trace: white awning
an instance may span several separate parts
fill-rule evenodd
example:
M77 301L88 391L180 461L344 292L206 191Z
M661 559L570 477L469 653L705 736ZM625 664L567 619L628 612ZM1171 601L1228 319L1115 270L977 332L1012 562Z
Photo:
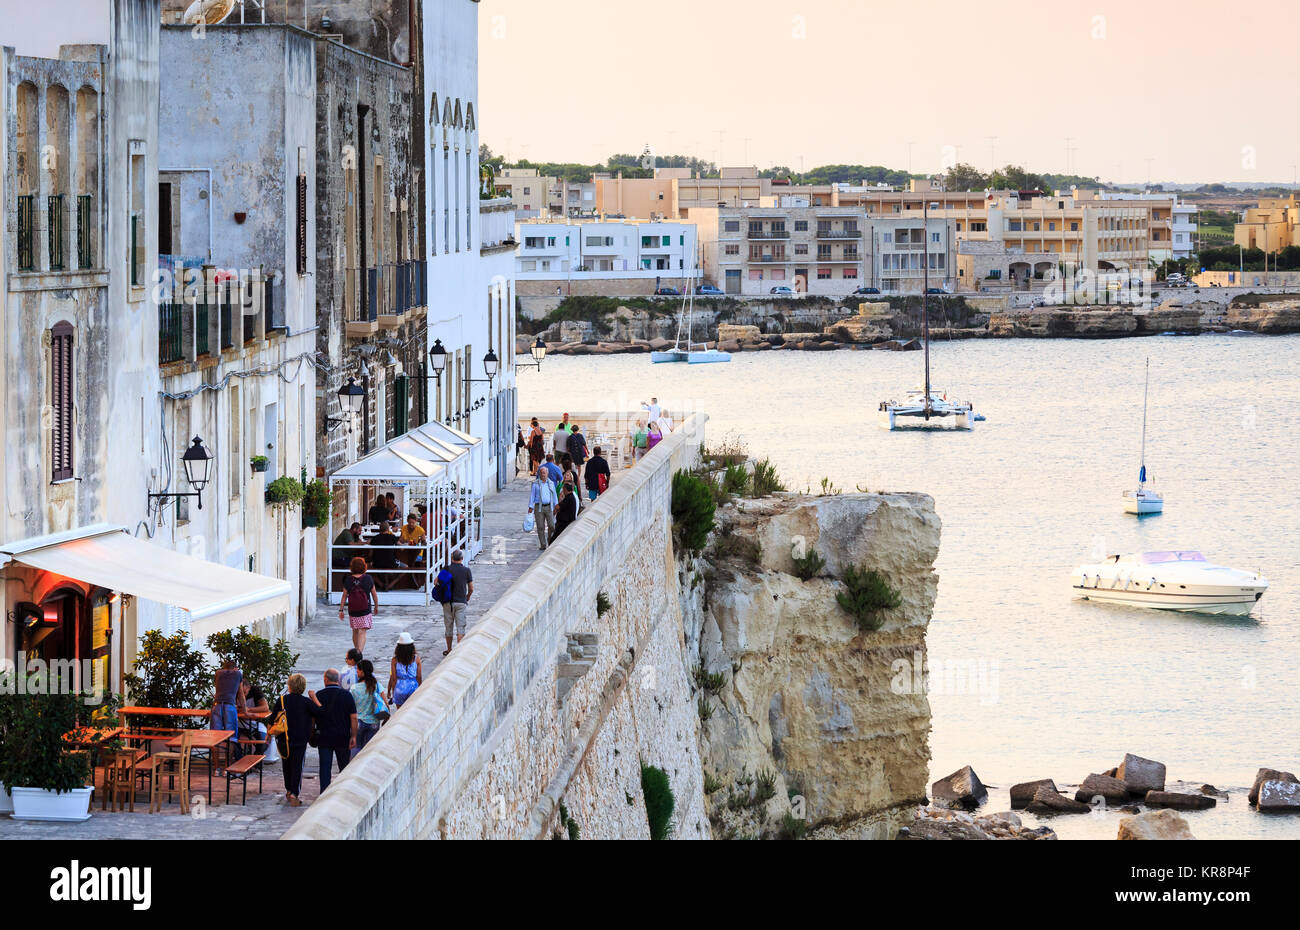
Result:
M190 615L192 636L199 641L214 632L231 629L289 610L291 589L288 582L193 557L136 538L115 527L107 531L32 548L18 547L9 553L12 560L31 567L185 610Z

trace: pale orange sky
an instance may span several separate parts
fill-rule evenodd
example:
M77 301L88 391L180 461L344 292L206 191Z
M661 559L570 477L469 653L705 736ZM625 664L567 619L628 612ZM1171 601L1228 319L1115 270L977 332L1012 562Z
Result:
M1238 6L1207 0L1094 0L1064 3L1029 0L915 0L909 3L838 0L657 0L653 4L584 0L482 0L480 15L480 125L482 141L513 159L596 162L615 152L639 152L646 143L659 153L687 154L731 164L813 166L834 162L909 167L916 172L938 172L949 155L988 171L992 136L996 164L1019 163L1035 171L1072 171L1109 180L1145 181L1168 181L1291 182L1300 154L1300 135L1293 109L1297 64L1290 46L1300 19L1294 0L1263 0Z

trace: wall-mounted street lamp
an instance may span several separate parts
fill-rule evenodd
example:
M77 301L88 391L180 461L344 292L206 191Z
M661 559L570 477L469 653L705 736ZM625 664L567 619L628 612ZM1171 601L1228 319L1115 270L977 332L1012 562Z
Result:
M540 365L546 355L547 347L545 342L540 334L531 349L531 354L534 360L533 362L516 362L516 368L532 367L540 370Z
M198 509L202 509L202 491L210 481L212 464L214 457L199 437L195 436L191 445L182 456L181 460L188 484L195 490L191 492L149 492L148 496L151 507L156 499L159 509L171 500L185 497L197 497Z
M356 383L355 378L349 377L347 383L337 391L341 410L349 416L342 418L326 417L327 427L330 432L339 425L350 422L352 416L360 411L364 400L365 394L364 388Z

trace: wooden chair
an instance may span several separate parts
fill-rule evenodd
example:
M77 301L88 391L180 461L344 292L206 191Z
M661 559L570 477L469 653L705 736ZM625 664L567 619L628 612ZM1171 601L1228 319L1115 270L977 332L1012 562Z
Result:
M106 808L112 811L128 809L134 813L135 787L135 768L137 760L137 750L125 750L109 754L105 759L105 789L100 810Z
M179 795L181 814L188 814L190 807L188 790L189 786L190 762L193 731L186 730L181 732L181 744L178 751L164 751L155 753L149 760L152 764L151 778L150 809L151 814L156 808L160 813L164 794L169 804L173 795ZM168 788L162 788L162 782L164 778L168 779ZM175 785L179 780L179 788Z

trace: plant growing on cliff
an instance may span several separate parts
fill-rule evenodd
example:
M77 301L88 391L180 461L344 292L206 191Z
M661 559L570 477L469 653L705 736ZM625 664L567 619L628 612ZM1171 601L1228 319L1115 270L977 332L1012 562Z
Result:
M744 492L749 482L749 475L743 464L729 464L722 476L722 488L729 494L740 494Z
M754 498L761 498L786 489L780 479L775 467L767 457L755 464L750 483L750 495Z
M603 617L605 613L611 609L612 605L609 598L603 590L597 592L597 610L598 618Z
M809 827L808 822L804 819L796 817L788 811L783 817L776 835L778 840L800 840L807 834Z
M674 524L674 535L683 547L696 552L702 550L713 527L716 507L712 492L704 480L686 471L679 470L673 475L671 511Z
M715 793L723 787L723 783L710 773L706 772L704 776L703 785L703 789L706 795L711 795Z
M675 799L666 773L663 769L641 763L641 779L651 839L662 840L667 838L671 829L671 819L675 804Z
M702 723L706 723L713 716L714 710L706 694L701 694L697 700L697 711Z
M692 671L692 676L697 688L710 694L717 695L727 682L725 672L710 673L705 671L701 665L695 665Z
M755 806L762 805L776 795L776 773L768 769L762 769L755 775L755 792L751 803Z
M794 574L803 581L807 581L819 575L825 567L825 560L813 549L809 548L803 555L791 555L794 568Z
M836 593L836 600L840 607L853 618L862 631L877 631L883 624L885 611L897 608L901 603L901 596L889 583L883 574L874 569L866 569L850 565L844 571L842 578L845 589Z

